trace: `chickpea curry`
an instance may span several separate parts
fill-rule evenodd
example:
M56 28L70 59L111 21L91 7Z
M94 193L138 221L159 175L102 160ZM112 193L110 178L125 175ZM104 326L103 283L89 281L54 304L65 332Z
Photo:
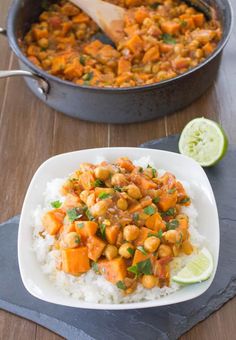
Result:
M220 22L214 18L207 20L204 14L182 1L172 0L109 0L115 4L127 8L124 27L125 37L115 46L103 43L95 37L100 29L87 15L68 1L61 0L46 7L39 17L39 22L33 24L21 43L23 51L32 63L51 74L65 80L81 85L86 85L102 87L130 87L151 84L175 77L196 66L207 58L216 48L222 36L222 30Z
M48 234L54 236L53 249L60 250L60 258L57 269L71 275L78 276L92 269L99 275L103 275L105 279L111 282L127 294L132 293L140 282L146 288L169 286L171 273L169 265L173 258L184 254L191 255L193 248L190 239L188 215L181 213L181 207L190 205L191 201L182 184L171 173L167 172L160 176L155 168L151 166L144 168L135 165L126 157L118 159L114 164L104 161L97 165L86 163L81 164L79 170L75 171L64 184L61 189L61 193L64 197L63 202L55 201L51 203L53 209L45 213L42 218L43 227Z

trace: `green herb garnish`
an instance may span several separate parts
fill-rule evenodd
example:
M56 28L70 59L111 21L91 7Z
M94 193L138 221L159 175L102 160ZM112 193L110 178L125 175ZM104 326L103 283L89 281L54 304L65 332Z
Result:
M148 215L153 215L155 212L156 211L154 207L150 206L148 206L144 208L144 213Z
M160 197L156 197L155 198L154 197L152 201L155 205L156 204L160 201Z
M94 272L98 274L99 272L98 263L96 262L92 262L92 268L94 271Z
M67 210L67 214L70 221L72 222L77 219L83 216L82 215L80 212L80 211L77 210L77 208L73 208L69 210Z
M143 168L141 167L139 167L138 171L139 173L143 173Z
M137 249L145 255L147 255L147 253L144 248L143 246L138 246Z
M122 192L122 188L117 186L114 186L114 190L118 192Z
M142 275L140 274L151 275L152 273L152 267L150 259L149 258L143 261L139 262L136 264L132 266L127 269L128 271L133 273L137 276Z
M83 55L81 55L79 59L80 63L80 64L84 66L86 61L86 57Z
M101 199L105 199L110 197L111 195L105 192L102 192L97 196Z
M176 44L176 41L173 37L173 36L167 33L163 33L165 34L162 34L162 41L163 39L164 43L169 44Z
M56 209L61 207L62 203L63 202L61 202L59 200L51 202L51 206L54 208L56 208Z
M182 27L186 27L187 26L187 22L184 20L180 20L180 23Z
M105 239L106 241L106 232L105 234L106 230L106 225L103 223L99 225L101 233L101 235L104 241Z
M94 75L93 72L89 72L87 73L82 77L84 81L88 81L92 80Z
M103 187L105 185L104 182L98 179L96 179L94 183L94 186L97 187Z
M116 284L116 286L120 289L124 290L127 289L127 288L123 281L118 281Z
M168 194L171 194L175 192L176 190L176 188L173 188L168 190Z
M175 220L172 220L166 223L167 230L172 230L176 229L179 225L179 221L177 219L173 219Z
M94 220L94 218L89 209L87 208L85 212L85 213L87 217L90 221Z
M151 9L152 8L153 9L157 9L160 4L161 3L156 2L152 4L150 4Z
M149 237L153 236L161 239L163 234L163 232L164 231L160 230L156 233L148 233L148 237Z
M133 251L135 250L129 247L127 250L130 254L131 255L133 256L135 251Z
M184 198L178 202L181 203L179 204L183 204L186 203L190 201L190 198L188 197Z
M84 227L84 223L83 222L79 222L78 224L77 222L77 226L80 228L78 229L82 229Z
M176 209L174 208L169 208L166 212L162 212L161 214L163 217L168 216L174 216L176 212Z
M133 220L136 222L138 222L139 218L139 214L138 213L134 213L133 216Z
M75 241L76 244L80 244L81 240L79 235L77 235Z

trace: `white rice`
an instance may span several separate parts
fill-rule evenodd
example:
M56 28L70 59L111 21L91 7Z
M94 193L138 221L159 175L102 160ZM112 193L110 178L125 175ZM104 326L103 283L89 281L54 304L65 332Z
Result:
M47 234L43 231L41 220L43 214L51 208L50 202L58 200L64 201L64 197L60 195L60 188L66 179L56 178L49 182L43 195L43 204L38 206L33 213L33 219L34 223L33 230L33 251L35 252L37 259L41 266L43 271L58 289L64 294L83 301L95 303L123 303L134 302L157 299L174 292L181 288L178 284L172 281L169 287L145 289L140 283L134 293L124 296L121 290L111 283L106 280L102 275L97 275L92 269L86 273L78 277L70 275L56 269L56 264L60 256L60 250L50 250L54 242L54 237ZM182 212L189 216L189 229L191 236L191 241L195 249L201 248L205 240L199 233L197 229L197 212L194 206L194 193L191 189L189 183L181 181L192 200L192 204L188 207L182 207ZM171 263L171 275L173 275L183 267L186 261L191 257L184 255L175 258ZM145 167L149 164L155 166L149 157L143 157L133 164ZM159 168L158 175L160 176L164 174L165 170ZM39 235L39 232L43 232L44 238ZM98 163L105 159L98 159L97 162Z

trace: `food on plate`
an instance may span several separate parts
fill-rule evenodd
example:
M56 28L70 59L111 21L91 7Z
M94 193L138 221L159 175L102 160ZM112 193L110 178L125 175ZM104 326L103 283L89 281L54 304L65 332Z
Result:
M137 0L109 1L121 6L127 8L124 31L125 36L116 47L102 42L95 36L99 31L98 26L83 12L68 1L60 0L46 7L39 17L38 21L32 24L21 43L22 49L31 62L40 68L57 77L81 85L104 87L130 87L155 83L175 77L198 65L213 53L222 37L222 28L220 22L216 19L207 20L203 14L184 2L177 0L151 0L141 1Z
M200 118L196 118L192 120L186 125L181 134L179 142L179 152L194 159L202 166L207 167L214 165L222 159L226 153L228 148L228 139L226 134L223 129L219 124L214 121L202 117Z
M98 164L86 163L81 163L78 169L65 180L55 179L47 188L48 192L45 196L47 204L35 211L34 248L39 260L43 265L44 270L64 292L85 300L101 302L105 300L110 303L114 302L137 301L159 297L172 292L180 287L171 279L186 263L186 259L194 256L200 251L202 238L195 229L196 217L196 212L192 205L192 200L185 188L186 184L176 179L175 175L167 171L156 169L154 165L144 161L134 162L124 156L111 163L103 161Z

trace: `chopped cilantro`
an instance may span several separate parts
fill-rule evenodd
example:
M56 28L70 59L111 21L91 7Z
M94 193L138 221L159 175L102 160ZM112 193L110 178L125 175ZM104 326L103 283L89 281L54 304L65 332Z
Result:
M147 253L144 248L143 246L138 246L137 249L145 255L147 255Z
M160 197L156 197L155 198L154 197L152 201L155 205L156 204L160 201Z
M62 204L62 202L61 202L59 200L51 202L51 206L54 208L60 208Z
M94 272L98 274L99 272L98 263L96 262L92 262L92 268L94 271Z
M134 248L133 250L130 246L127 250L130 254L131 255L133 256L134 254Z
M80 60L80 64L84 66L86 61L86 59L84 55L81 55L79 59Z
M77 219L83 216L82 215L80 212L80 211L77 210L77 208L73 208L69 210L67 210L67 214L70 221L72 222Z
M173 219L175 220L172 220L166 223L167 230L171 230L176 229L179 225L179 221L177 219Z
M77 223L78 228L81 229L84 227L84 223L82 222L78 222L80 223Z
M148 206L144 208L144 213L148 215L153 215L155 212L156 211L154 207L150 206Z
M105 240L106 240L106 225L103 223L99 225L101 233L102 238Z
M174 208L170 208L165 212L161 213L161 214L163 217L168 216L174 216L176 212L176 209Z
M164 42L164 43L169 44L176 44L176 41L171 34L165 33L163 35L162 33L162 38Z
M98 179L96 179L94 183L94 186L97 187L103 187L104 186L104 182Z
M138 173L143 173L143 168L141 167L139 167L138 171L140 172Z
M134 213L133 216L133 220L136 222L138 222L139 218L139 214L138 213Z
M159 2L155 2L155 3L150 4L150 7L155 10L156 9L157 9L160 4Z
M127 288L124 282L122 281L118 281L116 284L116 286L120 289L125 290Z
M101 199L105 199L111 196L111 195L105 192L102 192L97 196Z
M182 204L186 203L190 201L190 198L188 197L186 197L179 201L180 204Z
M149 257L148 259L147 259L143 261L139 262L136 264L130 267L128 267L128 271L133 273L137 276L141 275L139 274L151 275L152 273L152 267L151 262Z
M118 192L122 192L122 188L117 186L114 186L114 190Z
M160 230L156 233L148 233L148 237L149 237L153 236L161 239L163 234L163 232L164 231Z
M173 188L168 190L168 194L171 194L175 192L176 190L176 188Z
M88 81L92 80L94 75L93 72L89 72L87 73L82 77L84 81Z
M87 217L90 221L93 220L94 220L94 218L89 209L87 208L85 212L85 213Z
M80 244L81 240L79 235L77 235L75 239L75 243L78 244Z
M186 27L187 26L187 22L184 20L180 20L181 27Z

